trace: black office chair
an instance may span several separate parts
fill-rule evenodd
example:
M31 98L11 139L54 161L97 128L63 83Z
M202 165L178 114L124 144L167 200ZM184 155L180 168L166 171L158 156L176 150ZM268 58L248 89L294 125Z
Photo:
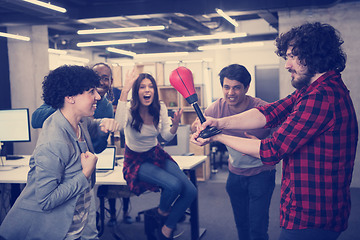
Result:
M100 204L100 212L97 216L98 233L98 237L101 237L103 234L105 226L105 211L109 211L110 210L105 208L105 198L111 199L122 198L129 198L134 195L130 192L129 186L125 185L102 185L98 187L97 192L97 197L99 198ZM122 239L116 231L114 231L115 227L112 230L112 234L115 239ZM121 232L119 234L123 235Z

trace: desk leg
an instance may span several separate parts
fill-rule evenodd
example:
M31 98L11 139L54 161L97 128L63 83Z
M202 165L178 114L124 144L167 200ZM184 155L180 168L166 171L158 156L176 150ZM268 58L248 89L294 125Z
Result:
M198 199L198 195L197 195L190 207L190 212L191 218L190 216L191 230L191 240L196 240L200 239L202 235L206 230L204 229L201 230L201 232L200 234L199 219ZM197 189L197 182L196 173L194 169L190 170L189 171L190 179L191 181Z
M105 225L104 227L104 224L105 214L104 197L100 196L102 197L99 197L100 203L100 228L98 233L98 237L101 237L103 234Z
M20 194L21 193L20 184L14 183L12 183L11 186L10 204L10 206L14 206L13 205Z

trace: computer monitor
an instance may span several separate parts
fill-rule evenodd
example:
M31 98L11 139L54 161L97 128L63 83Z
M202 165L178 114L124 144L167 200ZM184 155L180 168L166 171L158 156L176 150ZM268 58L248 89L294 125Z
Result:
M31 141L30 127L29 114L29 109L25 108L17 108L19 109L14 109L0 110L0 150L1 148L1 142L27 142Z
M184 155L189 154L189 145L190 129L190 125L179 125L177 132L177 133L171 141L167 142L160 136L158 138L159 143L163 146L164 150L167 152L171 155Z

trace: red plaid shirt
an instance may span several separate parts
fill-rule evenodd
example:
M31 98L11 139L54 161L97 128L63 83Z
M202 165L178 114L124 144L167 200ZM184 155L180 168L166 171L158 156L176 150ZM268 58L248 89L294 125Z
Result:
M358 138L358 128L356 116L349 92L338 73L332 71L323 75L309 86L297 91L283 99L257 109L265 115L267 122L266 127L275 127L280 125L279 129L275 131L272 138L261 140L260 155L264 164L277 164L282 158L283 164L280 209L280 226L286 229L298 229L317 228L336 231L342 231L346 229L351 206L349 189L351 181Z
M164 168L165 163L167 159L174 161L172 157L158 144L158 145L149 150L145 152L138 152L132 151L129 147L125 146L125 151L123 171L123 175L129 187L131 192L132 192L138 196L144 192L148 190L156 192L159 191L159 186L154 185L143 181L139 181L138 174L141 164L149 162L161 168Z

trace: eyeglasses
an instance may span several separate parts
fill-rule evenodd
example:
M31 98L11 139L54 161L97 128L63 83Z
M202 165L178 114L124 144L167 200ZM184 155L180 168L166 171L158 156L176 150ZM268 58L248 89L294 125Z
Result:
M103 81L108 82L112 79L110 77L106 76L100 76L100 80Z

